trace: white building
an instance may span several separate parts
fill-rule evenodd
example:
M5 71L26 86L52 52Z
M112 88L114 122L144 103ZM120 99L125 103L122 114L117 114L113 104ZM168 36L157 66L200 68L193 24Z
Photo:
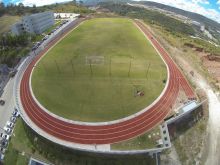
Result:
M55 20L56 19L74 19L80 16L80 14L72 13L54 13Z
M28 16L24 16L21 21L15 24L11 27L11 30L13 34L18 35L24 32L40 34L53 25L54 25L55 21L54 20L54 16L53 12L47 11L49 12L44 12L30 15Z
M195 21L190 22L194 25L199 26L200 28L201 25L202 24L196 21Z

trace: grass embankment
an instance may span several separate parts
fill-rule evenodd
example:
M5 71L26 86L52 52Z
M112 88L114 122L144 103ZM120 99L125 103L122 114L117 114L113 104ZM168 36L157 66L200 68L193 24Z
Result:
M22 119L18 119L12 136L10 142L10 144L7 151L6 152L4 163L6 165L21 165L28 164L29 158L32 156L42 159L44 158L38 154L40 153L35 152L35 148L32 143L32 142L29 138L26 132L26 127L23 122Z
M203 162L203 159L205 158L201 157L206 155L202 155L202 148L207 137L205 132L207 128L207 120L205 119L203 119L197 122L193 127L189 129L182 135L179 138L175 139L173 143L179 156L179 158L181 162L183 165L192 164L196 164L196 162ZM193 147L193 151L192 149Z
M32 84L34 93L38 100L48 109L54 113L69 119L94 122L101 121L106 121L118 119L136 113L154 101L160 94L164 87L163 80L166 79L166 69L165 65L150 43L146 39L136 26L133 24L132 20L120 18L100 18L86 21L55 46L40 62L35 68L32 79ZM134 96L137 91L143 91L145 96Z
M17 22L18 20L19 22L20 17L18 16L13 16L5 15L1 17L0 18L0 34L2 34L2 33L10 31L11 26Z
M117 143L113 144L111 144L111 149L114 150L144 150L149 149L156 148L157 144L157 139L158 141L161 137L160 135L160 131L159 127L156 127L156 128L147 133L144 134L132 139Z
M118 156L109 155L95 154L77 151L72 150L68 150L68 149L55 144L41 137L34 132L28 127L25 124L20 118L16 124L14 132L14 136L12 136L10 144L5 156L4 165L24 165L28 164L29 158L32 157L46 162L50 162L57 165L86 165L84 164L93 165L116 165L120 164L133 165L144 165L146 164L151 165L155 165L155 159L150 156L145 154L143 155L130 155L122 156L118 155Z

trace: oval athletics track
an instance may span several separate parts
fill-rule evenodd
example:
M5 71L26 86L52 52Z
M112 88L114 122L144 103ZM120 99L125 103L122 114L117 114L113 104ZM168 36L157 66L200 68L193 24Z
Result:
M127 120L113 124L92 126L93 125L83 125L70 123L56 118L52 116L40 108L38 104L34 100L31 94L29 83L30 79L31 72L33 68L36 63L45 52L38 55L29 65L25 71L21 80L20 85L20 100L23 107L24 111L29 118L41 129L53 136L57 138L65 141L83 144L109 144L130 139L139 135L151 129L163 121L168 114L172 108L172 106L175 102L179 91L181 87L184 91L189 99L195 98L194 92L189 84L185 78L176 65L167 53L154 38L142 22L135 20L134 22L150 41L161 55L168 67L170 77L168 81L168 85L166 90L162 96L151 108L139 115ZM54 43L48 46L47 50L51 47Z

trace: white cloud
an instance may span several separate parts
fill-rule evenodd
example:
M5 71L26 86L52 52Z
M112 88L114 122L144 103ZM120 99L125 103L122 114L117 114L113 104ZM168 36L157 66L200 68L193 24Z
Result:
M58 3L67 1L71 1L69 0L22 0L21 2L26 6L33 6L35 4L37 6L41 6L49 4Z
M220 0L218 0L217 3L218 6L219 4L219 11L220 9Z
M207 0L150 0L152 1L164 4L175 7L188 11L200 14L207 17L212 19L220 23L220 12L214 9L207 9L200 5L203 3L203 4L207 4ZM219 5L220 4L220 0L218 0Z
M198 5L198 3L203 4L209 4L209 1L207 0L192 0L193 3L197 3Z

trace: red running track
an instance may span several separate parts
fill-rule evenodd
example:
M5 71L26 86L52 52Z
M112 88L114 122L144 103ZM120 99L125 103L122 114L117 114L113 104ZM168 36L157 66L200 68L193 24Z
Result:
M195 98L194 93L192 89L183 75L170 57L167 53L153 37L152 35L144 25L143 22L135 21L136 25L142 30L158 51L161 55L168 66L170 76L167 88L163 95L156 104L155 104L145 112L137 116L127 120L112 124L95 126L89 125L84 125L69 123L56 118L52 116L40 108L33 98L31 94L29 83L30 79L31 72L35 64L39 59L40 57L44 55L47 50L56 43L60 39L57 39L47 47L47 49L42 53L37 56L29 65L25 71L22 78L20 85L20 96L22 105L25 112L30 119L40 128L45 131L49 134L57 138L70 142L78 143L83 144L107 144L114 143L125 140L130 139L143 133L150 130L164 120L170 111L173 104L174 104L181 86L184 91L189 98Z

